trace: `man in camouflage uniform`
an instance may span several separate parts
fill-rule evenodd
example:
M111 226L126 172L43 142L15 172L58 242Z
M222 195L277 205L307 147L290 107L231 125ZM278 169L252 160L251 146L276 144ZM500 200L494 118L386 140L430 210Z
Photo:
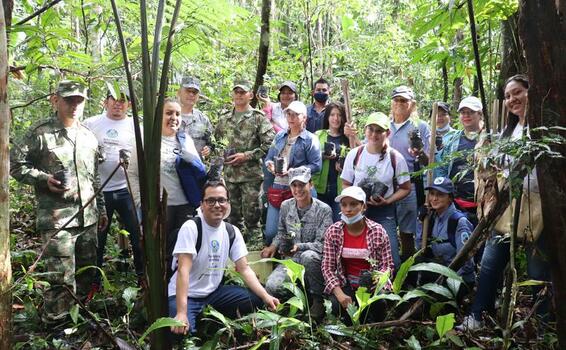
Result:
M213 130L212 124L206 115L201 111L195 107L198 102L200 93L200 80L194 77L186 76L182 78L181 86L177 93L181 106L181 113L182 121L179 130L184 132L192 138L199 155L204 156L208 155L208 151L203 152L204 147L211 145L210 138L212 134Z
M37 199L37 228L47 246L44 257L50 286L45 292L42 318L45 323L61 322L65 319L74 303L65 286L80 296L86 295L93 279L94 269L86 270L75 277L76 271L82 267L96 264L97 227L104 228L108 222L104 209L102 191L95 200L86 205L100 186L97 168L99 156L97 139L92 132L80 124L79 119L83 113L87 90L81 84L71 81L61 81L51 100L56 112L50 119L42 121L30 129L20 147L16 146L12 150L11 163L11 175L20 182L34 186ZM85 204L86 206L67 226L63 227Z
M221 117L214 133L215 139L229 148L233 148L236 153L227 157L224 164L224 178L231 197L231 213L227 221L242 228L242 218L245 225L247 238L251 236L253 231L259 231L260 210L259 193L263 175L261 167L261 160L267 152L274 137L274 132L273 128L262 112L251 107L250 102L253 97L250 81L236 81L233 88L232 93L234 108L230 113Z
M309 294L312 298L313 303L310 309L312 317L319 320L324 314L324 309L322 295L324 288L324 281L321 270L324 236L327 228L332 225L332 210L328 205L312 196L312 186L310 168L303 166L289 170L289 182L293 197L283 202L281 206L277 235L270 246L263 249L261 254L263 258L273 257L278 249L282 256L288 256L294 261L305 267L305 280L307 284ZM285 265L279 264L266 280L266 289L271 295L282 297L290 293L282 283L289 280Z

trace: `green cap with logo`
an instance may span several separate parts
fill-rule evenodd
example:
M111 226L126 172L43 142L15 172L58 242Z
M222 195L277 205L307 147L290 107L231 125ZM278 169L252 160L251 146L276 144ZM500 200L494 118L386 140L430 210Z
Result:
M390 126L390 120L387 115L381 112L375 112L371 114L370 114L367 119L365 123L364 127L366 127L370 125L376 125L384 130L389 130Z
M59 96L64 97L76 96L80 96L86 99L88 98L87 93L87 88L79 82L75 81L67 80L63 80L59 82L56 92Z
M242 79L238 79L240 80L235 80L234 85L232 90L237 89L235 88L240 88L247 92L251 91L252 89L252 85L250 81Z

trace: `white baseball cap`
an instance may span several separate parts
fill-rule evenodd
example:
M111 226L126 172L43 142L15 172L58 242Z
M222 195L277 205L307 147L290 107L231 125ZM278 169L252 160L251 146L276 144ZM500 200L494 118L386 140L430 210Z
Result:
M294 112L298 114L307 115L307 109L304 103L303 103L299 101L292 101L284 111L285 112L287 112L289 110Z
M458 112L459 112L464 108L468 108L475 112L481 111L483 110L483 106L479 98L478 98L474 96L468 96L461 101L458 108Z
M356 186L351 186L342 190L341 194L335 198L335 202L340 202L342 198L349 197L350 197L359 201L366 203L366 195L365 193L360 187Z

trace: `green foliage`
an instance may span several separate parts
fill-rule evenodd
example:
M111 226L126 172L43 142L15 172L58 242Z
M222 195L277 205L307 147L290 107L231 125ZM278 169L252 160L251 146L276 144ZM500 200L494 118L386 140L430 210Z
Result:
M182 326L185 324L173 318L168 317L164 317L158 319L153 323L151 325L142 335L138 341L138 344L143 344L144 339L152 332L156 330L157 329L168 327L177 326Z

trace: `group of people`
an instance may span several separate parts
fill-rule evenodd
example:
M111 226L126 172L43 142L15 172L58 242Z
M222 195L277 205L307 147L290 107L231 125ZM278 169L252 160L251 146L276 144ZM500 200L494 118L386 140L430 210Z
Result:
M172 327L173 333L195 332L199 313L207 304L230 316L247 313L263 305L273 309L290 294L284 283L288 278L284 265L277 265L263 286L248 265L246 243L251 239L263 239L262 257L287 257L304 266L311 314L316 320L324 317L324 298L331 299L333 312L347 318L347 308L359 287L375 288L375 275L387 272L392 279L402 262L415 253L423 234L418 213L423 208L433 213L425 258L448 265L469 238L477 222L473 164L470 159L482 130L483 105L476 96L464 97L457 109L462 130L452 127L449 104L438 103L436 135L432 145L429 124L418 117L415 93L409 86L399 86L392 91L389 115L378 111L363 117L362 130L349 120L342 103L330 100L330 83L322 78L313 83L313 104L307 106L299 100L296 85L288 80L280 85L275 103L266 96L258 96L264 111L250 107L254 93L248 80L235 81L232 90L233 109L220 116L214 126L203 112L196 108L202 87L198 78L187 76L182 79L176 98L166 98L163 108L160 175L160 187L167 193L166 219L169 315L185 323L185 327ZM82 266L96 265L102 269L110 220L116 211L130 237L136 273L142 286L144 272L140 223L140 189L133 119L126 116L131 102L128 91L109 86L103 114L82 120L87 91L80 83L62 80L52 96L53 116L32 127L21 144L12 148L12 177L35 187L38 198L37 228L46 244L46 264L50 286L44 296L43 321L54 323L66 318L72 301L67 289L90 299L100 288L100 274L88 270L75 278L74 272ZM488 241L476 282L476 264L470 259L458 272L469 287L478 286L471 314L464 319L463 327L476 328L482 325L482 313L493 309L498 283L509 257L506 240L495 239ZM501 137L519 138L525 135L528 80L521 75L510 78L505 87L505 102L510 112L509 123ZM529 272L535 278L548 281L548 269L539 251L544 249L540 238L531 255ZM231 258L248 288L223 284L223 273ZM432 183L422 184L422 175L411 175L421 164L437 162ZM383 317L382 304L376 304L369 313L370 320ZM261 226L262 194L267 198L265 228ZM539 192L532 175L524 184ZM437 151L434 161L425 157L433 145ZM426 203L420 192L429 191Z

